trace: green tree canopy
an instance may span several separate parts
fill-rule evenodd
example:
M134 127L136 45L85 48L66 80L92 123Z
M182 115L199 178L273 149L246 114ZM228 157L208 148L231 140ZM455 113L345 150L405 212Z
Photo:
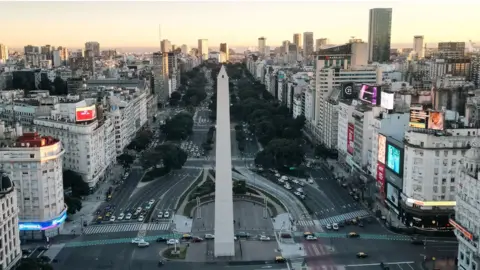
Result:
M269 168L280 168L297 167L301 165L304 161L304 156L305 154L303 148L299 145L297 141L285 139L275 139L270 141L266 147L262 151L258 152L255 159L255 163L264 167Z
M34 258L23 258L25 259L21 259L20 264L14 269L19 270L52 270L54 269L52 265L51 264L46 262L42 262L41 260Z
M173 91L171 95L170 96L170 100L169 98L170 105L174 106L178 105L178 104L182 97L182 95L179 91L178 89L177 91Z
M148 129L144 129L144 130L139 131L136 136L132 141L127 147L127 149L135 150L137 151L141 151L146 149L150 143L153 137L153 133L152 131Z
M181 169L185 163L188 157L187 153L179 147L174 144L169 143L165 143L145 152L142 157L142 165L147 169L152 167L161 165L163 167L168 171Z
M64 189L66 189L71 188L72 192L73 197L79 197L88 195L90 191L90 189L88 185L77 172L70 170L64 170L63 173L63 181Z
M164 125L161 126L161 130L166 136L168 140L185 140L192 132L194 122L193 121L193 116L189 113L184 112L180 112L171 118L166 120Z
M117 162L123 166L124 167L129 167L134 162L135 158L135 157L129 154L125 153L122 154L118 156L117 157Z
M71 215L81 210L82 206L82 201L78 198L69 196L65 196L64 199L64 201L67 206L67 213Z

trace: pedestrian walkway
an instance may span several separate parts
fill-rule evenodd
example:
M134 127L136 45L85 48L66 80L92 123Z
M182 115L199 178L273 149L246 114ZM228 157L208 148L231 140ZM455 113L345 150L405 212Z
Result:
M145 231L169 231L171 223L167 222L162 223L126 223L98 225L91 225L83 229L84 234L88 235L95 234L107 233L120 232L125 232L138 231L142 229L142 225L146 225Z
M319 224L322 225L337 223L344 221L349 220L356 218L361 218L366 217L371 215L371 213L365 210L359 210L352 212L348 213L330 217L319 220Z

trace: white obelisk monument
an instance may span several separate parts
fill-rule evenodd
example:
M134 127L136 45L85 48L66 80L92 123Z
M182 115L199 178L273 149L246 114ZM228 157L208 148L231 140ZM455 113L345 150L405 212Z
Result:
M215 257L235 256L235 251L234 235L233 212L232 175L231 144L230 110L229 80L224 66L222 66L217 78L217 107L216 130L216 151L215 196L215 228L214 251Z

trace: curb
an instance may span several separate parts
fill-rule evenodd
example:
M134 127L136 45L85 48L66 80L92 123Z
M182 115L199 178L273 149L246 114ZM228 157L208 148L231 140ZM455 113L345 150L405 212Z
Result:
M195 179L180 195L177 199L175 203L175 211L177 211L178 210L180 198L182 198L185 194L187 192L191 192L190 190L192 186L196 183L198 179L204 172L205 168L204 169L200 171L200 172Z

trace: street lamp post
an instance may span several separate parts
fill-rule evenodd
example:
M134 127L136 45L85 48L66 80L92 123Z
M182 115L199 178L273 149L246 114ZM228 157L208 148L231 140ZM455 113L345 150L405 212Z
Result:
M177 239L173 237L176 231L177 233L177 230L176 229L172 229L172 238L174 241L174 253L178 252L177 251L177 246L176 242L177 244Z
M197 196L196 198L197 208L196 207L197 211L197 219L201 219L202 213L201 214L200 201L200 197Z

